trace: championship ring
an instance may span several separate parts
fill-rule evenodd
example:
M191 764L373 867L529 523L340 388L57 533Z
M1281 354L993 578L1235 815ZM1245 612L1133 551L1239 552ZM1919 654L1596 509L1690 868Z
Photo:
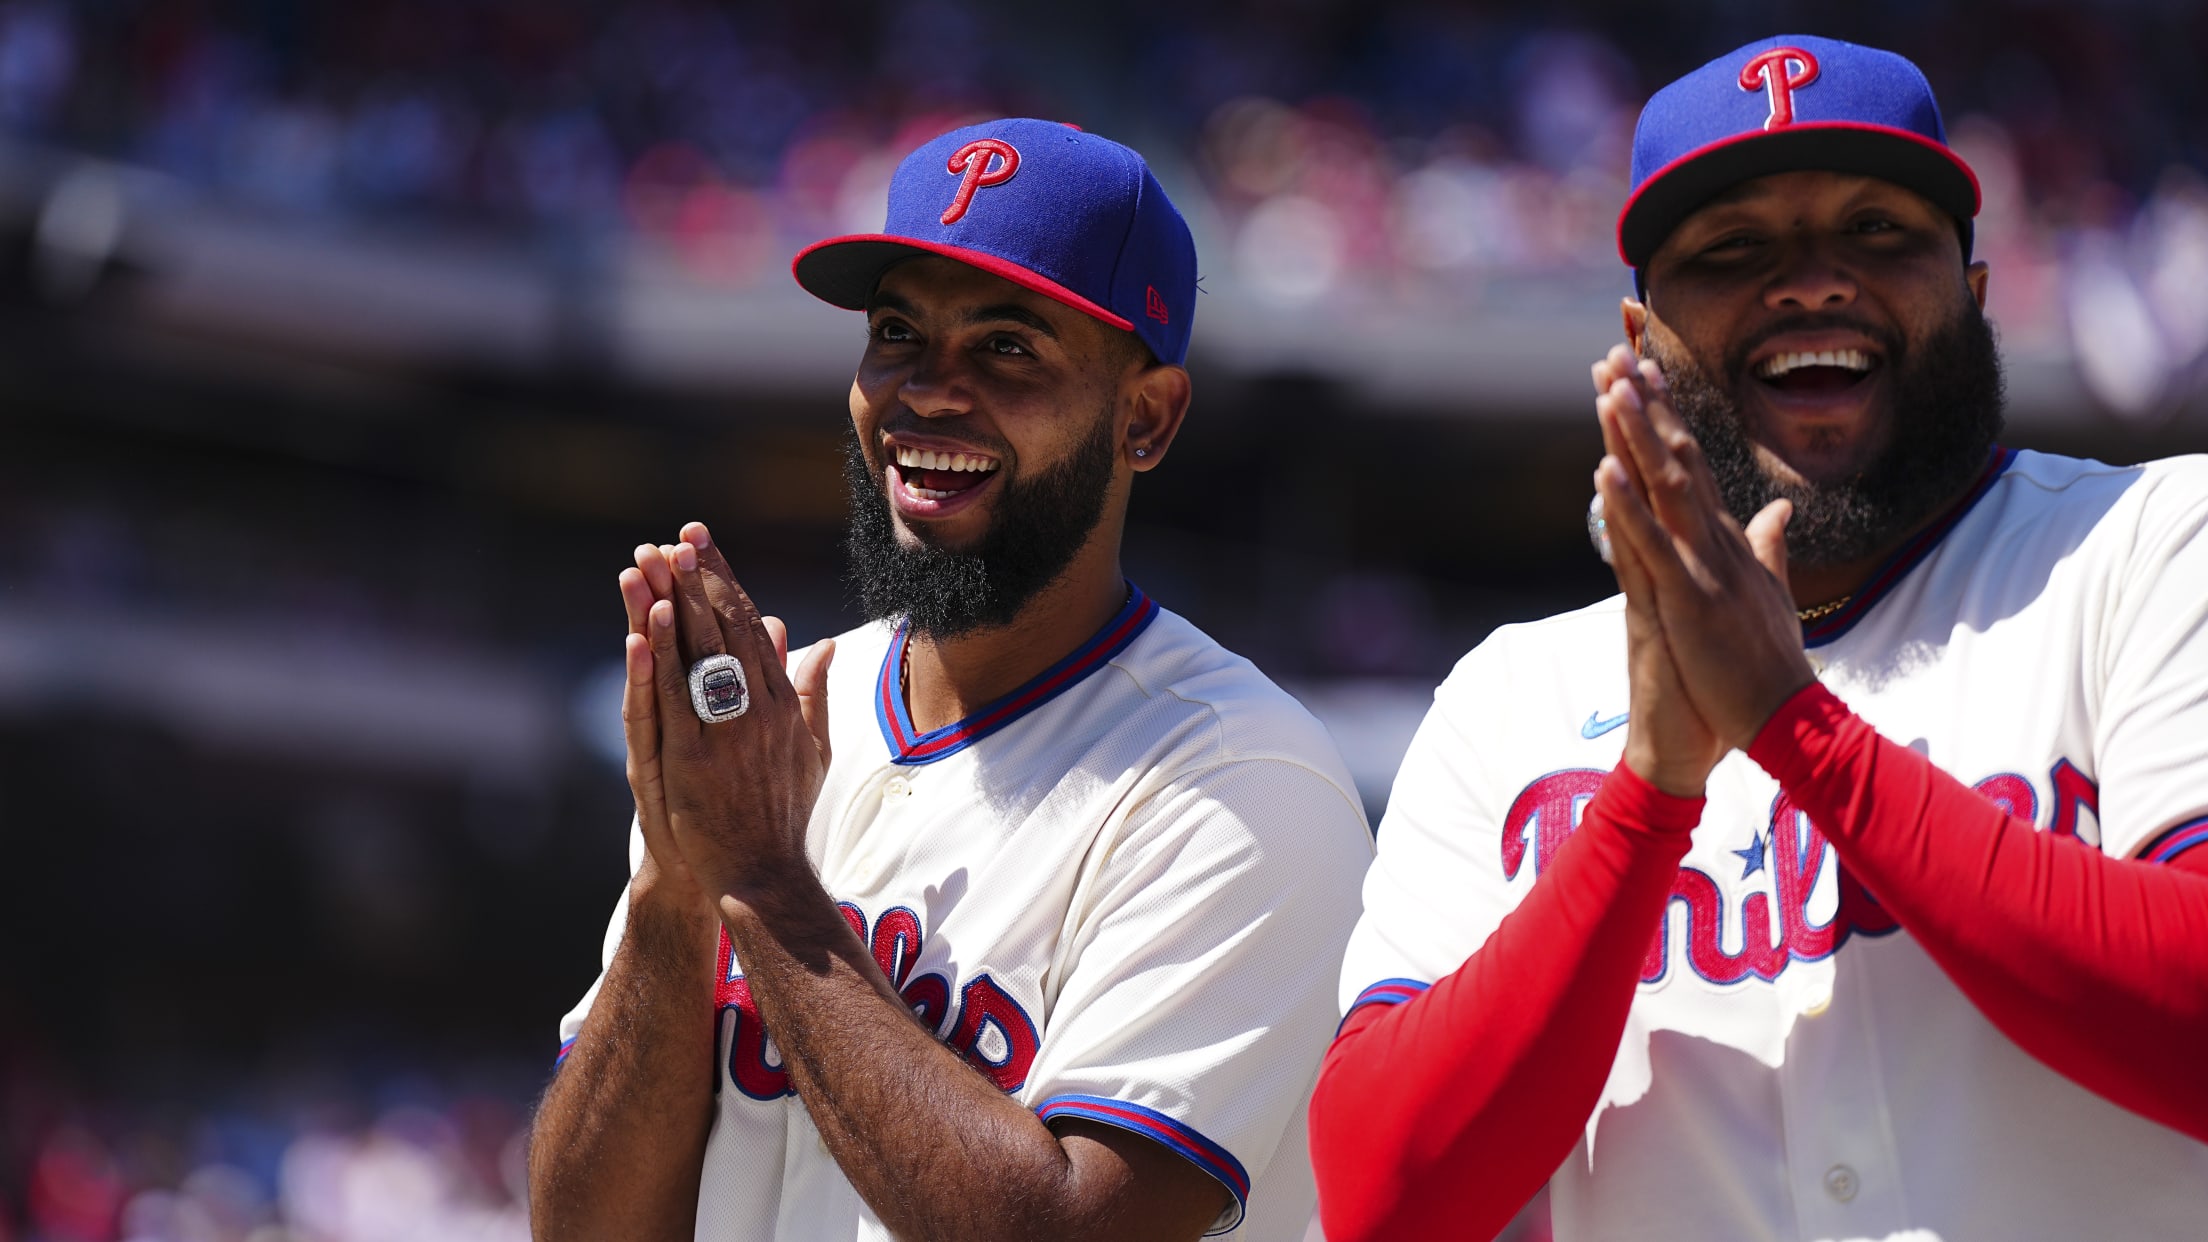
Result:
M744 714L749 706L747 681L741 664L734 656L717 654L703 658L691 666L688 675L688 683L693 709L700 720L708 724L732 720Z
M1606 564L1610 562L1612 557L1611 541L1607 531L1604 515L1604 502L1601 494L1596 494L1589 504L1586 520L1587 533L1594 548Z

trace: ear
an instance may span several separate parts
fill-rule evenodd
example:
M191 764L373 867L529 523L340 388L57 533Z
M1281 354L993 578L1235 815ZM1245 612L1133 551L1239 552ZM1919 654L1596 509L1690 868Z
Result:
M1980 310L1985 308L1991 268L1981 259L1970 264L1966 271L1966 282Z
M1160 364L1142 369L1129 377L1123 390L1122 407L1129 413L1121 438L1120 456L1135 472L1147 472L1161 462L1182 425L1193 394L1189 374L1181 366Z
M1623 330L1629 345L1636 356L1645 356L1644 340L1650 312L1643 302L1630 297L1621 299L1621 317Z

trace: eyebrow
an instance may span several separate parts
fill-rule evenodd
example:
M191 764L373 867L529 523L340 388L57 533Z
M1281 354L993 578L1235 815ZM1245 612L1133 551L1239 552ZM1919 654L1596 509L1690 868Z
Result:
M1053 325L1042 316L1016 303L1000 303L979 308L964 315L964 323L968 326L993 322L1010 322L1019 324L1055 341L1060 336ZM885 309L916 319L921 317L917 307L897 294L877 291L870 301L868 312Z

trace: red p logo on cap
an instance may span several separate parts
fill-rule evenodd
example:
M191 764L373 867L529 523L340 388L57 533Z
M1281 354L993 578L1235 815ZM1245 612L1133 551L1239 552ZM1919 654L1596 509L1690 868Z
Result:
M983 138L968 143L957 150L948 160L948 172L962 176L953 201L940 218L943 225L951 225L965 215L978 188L1000 184L1011 179L1019 169L1020 153L1009 143L995 138Z
M1815 81L1820 71L1817 59L1805 50L1789 47L1780 47L1767 50L1750 59L1743 67L1739 79L1739 87L1745 91L1768 89L1771 110L1762 128L1769 130L1791 124L1794 120L1793 92ZM1794 64L1800 66L1798 74L1793 68Z

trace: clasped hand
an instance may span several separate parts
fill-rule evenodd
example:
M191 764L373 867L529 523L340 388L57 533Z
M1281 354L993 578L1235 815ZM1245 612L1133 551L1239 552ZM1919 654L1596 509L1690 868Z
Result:
M623 709L628 775L648 856L632 887L632 901L664 895L679 904L722 912L810 872L803 838L830 756L825 686L834 642L815 645L792 675L786 674L787 632L780 620L762 615L736 580L703 524L690 523L674 545L639 545L635 567L619 574L629 624ZM724 652L741 662L749 685L749 708L734 720L706 724L692 708L687 671L698 660Z
M1793 509L1787 500L1772 501L1743 528L1726 510L1703 454L1671 403L1668 386L1658 366L1619 345L1592 368L1606 453L1594 475L1610 537L1612 566L1624 596L1631 700L1625 760L1641 778L1676 796L1699 796L1710 771L1729 750L1745 748L1784 702L1814 678L1804 651L1787 577L1784 531Z

